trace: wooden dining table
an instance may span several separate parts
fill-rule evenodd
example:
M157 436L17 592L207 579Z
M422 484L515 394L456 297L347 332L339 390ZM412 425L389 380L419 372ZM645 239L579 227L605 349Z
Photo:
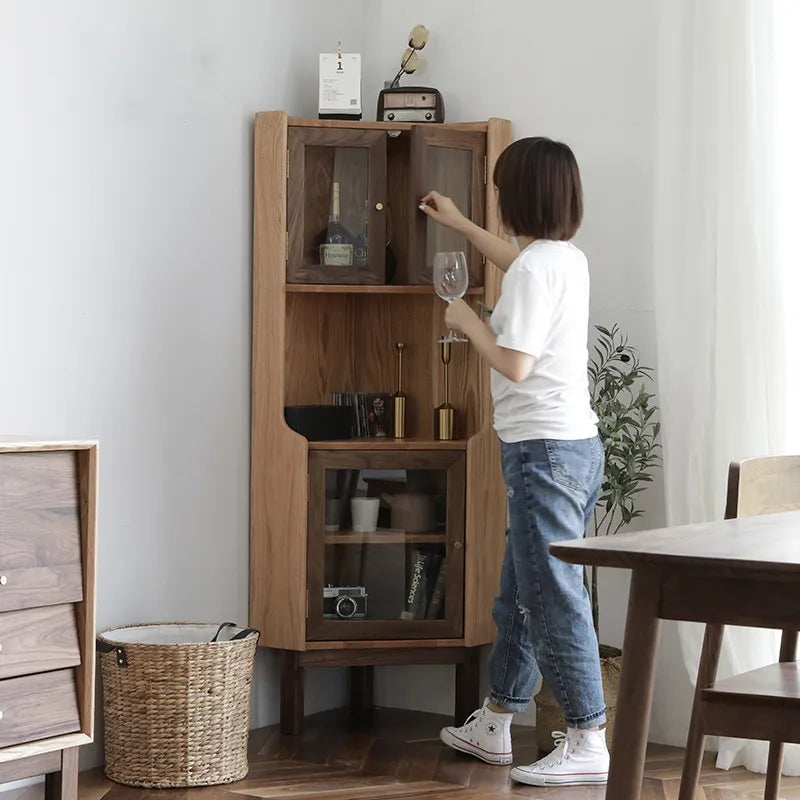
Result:
M591 566L630 569L632 574L623 649L623 662L606 800L632 800L640 798L654 684L656 654L661 619L782 629L800 627L800 510L783 513L680 526L552 544L549 552L565 562Z

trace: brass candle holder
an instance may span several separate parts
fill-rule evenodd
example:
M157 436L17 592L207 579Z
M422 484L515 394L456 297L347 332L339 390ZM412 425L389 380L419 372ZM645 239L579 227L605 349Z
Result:
M440 342L440 354L444 369L444 402L435 409L434 416L434 435L436 440L452 440L454 436L454 407L450 404L449 389L449 366L451 358L451 342Z
M405 438L405 425L406 397L403 391L402 375L403 365L403 352L405 348L405 343L401 342L397 342L395 346L398 356L398 371L397 390L394 397L393 433L395 438Z

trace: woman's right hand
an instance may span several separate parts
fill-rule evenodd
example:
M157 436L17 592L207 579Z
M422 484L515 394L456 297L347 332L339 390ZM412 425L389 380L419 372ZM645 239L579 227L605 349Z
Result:
M421 199L419 209L439 224L452 229L462 231L468 226L469 221L460 211L451 199L433 190Z

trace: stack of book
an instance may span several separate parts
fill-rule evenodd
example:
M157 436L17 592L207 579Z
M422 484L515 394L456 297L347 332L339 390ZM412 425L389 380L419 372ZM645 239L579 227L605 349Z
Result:
M334 393L332 398L334 406L347 406L353 408L356 422L356 437L361 438L374 438L388 436L392 430L392 398L390 394L367 393Z
M405 607L400 616L404 620L427 619L441 619L444 615L444 604L446 581L446 559L444 551L428 545L412 548L407 578Z

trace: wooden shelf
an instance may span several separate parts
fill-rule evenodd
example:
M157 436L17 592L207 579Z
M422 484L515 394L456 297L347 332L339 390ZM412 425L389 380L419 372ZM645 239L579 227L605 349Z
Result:
M426 220L409 200L436 185L467 201L478 223L500 236L496 194L483 181L510 140L510 123L498 119L472 124L425 125L299 120L279 111L257 114L254 132L251 447L250 579L249 623L262 631L261 645L283 651L281 720L284 731L297 732L303 716L302 693L303 668L312 666L435 663L460 663L459 715L472 710L476 649L494 638L491 605L502 561L506 508L497 437L487 424L492 397L483 362L469 346L452 347L449 392L459 400L457 440L435 441L434 411L445 399L439 339L444 332L443 307L430 281L421 284L428 245ZM447 498L448 525L446 532L411 534L386 528L369 534L348 533L349 518L340 531L323 532L328 477L349 486L360 470L408 471L410 484ZM381 390L389 395L397 385L397 342L404 342L403 387L408 399L404 426L410 437L309 441L286 425L287 405L327 405L336 391ZM352 200L341 223L356 226L363 200L378 200L393 213L391 222L373 206L369 215L370 262L362 272L317 268L316 236L329 218L331 190L338 181L342 195ZM431 550L448 551L446 619L405 621L392 616L391 604L405 593L404 559L395 553L427 544ZM342 585L365 585L385 593L390 619L348 621L323 618L322 605L327 559L337 560ZM469 248L473 286L465 299L473 306L496 304L503 273L490 265L483 269L474 248ZM390 285L384 285L380 244L388 232L397 266ZM358 557L375 544L363 565ZM452 249L442 238L435 249ZM341 280L379 283L326 283Z
M454 639L422 639L379 640L350 640L328 641L306 641L304 650L311 651L342 650L411 650L422 648L463 648L465 644L464 638Z
M440 451L452 451L467 450L467 440L455 440L443 441L411 438L397 439L386 437L370 439L358 439L331 441L320 441L308 442L309 450L367 451L412 451L417 450Z
M429 285L374 285L334 284L286 284L286 293L313 294L354 294L377 295L435 295L433 287ZM473 287L467 290L467 296L483 296L485 292L484 287Z
M379 530L367 533L361 532L327 532L324 536L325 545L347 544L351 545L374 544L402 544L419 543L442 544L446 543L446 533L408 533L404 531L390 530Z

